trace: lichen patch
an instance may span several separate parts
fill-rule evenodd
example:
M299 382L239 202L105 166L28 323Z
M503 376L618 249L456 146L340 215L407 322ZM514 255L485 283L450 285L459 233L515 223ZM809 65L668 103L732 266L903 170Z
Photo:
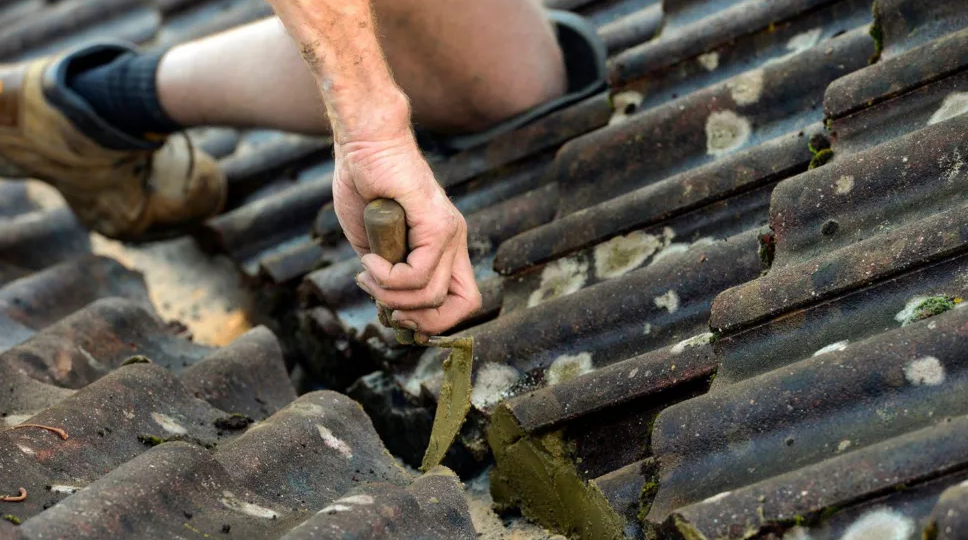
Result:
M711 72L716 70L719 66L720 56L718 52L714 51L697 56L697 61L705 70Z
M478 410L486 410L499 403L507 397L507 393L520 378L520 373L512 366L492 362L484 365L479 368L471 395L471 402Z
M685 350L687 348L702 346L710 343L713 337L713 333L707 332L682 341L672 347L671 352L672 354L677 355L682 354Z
M955 92L948 95L944 100L939 108L930 118L927 125L933 125L961 115L968 111L968 92Z
M549 300L569 295L581 289L587 281L588 266L587 262L571 258L563 258L546 265L542 272L539 288L530 295L527 307L533 307Z
M916 386L937 386L944 383L946 376L945 370L938 358L929 356L912 361L904 367L904 373L907 380L912 384Z
M847 348L849 344L849 340L837 341L839 342L832 343L816 351L813 355L814 357L833 352L841 351Z
M172 417L161 413L156 412L151 414L151 416L155 422L159 425L166 431L175 435L185 435L188 433L187 429L180 424Z
M674 313L679 309L680 299L678 295L674 290L671 290L666 293L658 297L654 298L654 302L657 307L665 309L670 313Z
M251 503L243 501L238 498L232 493L228 491L224 491L221 501L223 505L231 510L239 512L253 517L265 519L277 519L280 515L279 513L270 509Z
M616 237L597 246L594 251L594 255L596 276L600 279L611 279L621 276L638 267L647 259L658 251L669 245L670 237L661 238L641 231L635 231L626 235Z
M549 386L551 386L567 382L593 371L592 356L589 352L583 352L576 355L563 355L559 357L547 368L545 378Z
M371 505L375 502L373 497L369 495L355 495L342 498L334 502L345 504L358 505L366 506L364 505Z
M851 175L844 175L835 181L835 189L836 193L840 195L844 195L849 193L853 190L855 182L855 177Z
M334 450L335 450L347 459L351 459L354 456L352 450L348 444L334 435L327 427L317 424L316 426L318 431L326 446Z
M915 525L913 520L898 512L886 509L878 509L867 513L852 524L844 533L841 540L906 540L914 533Z
M612 102L614 109L613 114L609 121L608 125L617 125L625 122L638 111L644 99L642 94L636 91L629 90L615 94L612 98Z
M707 120L705 128L707 139L707 153L712 156L719 157L732 153L741 147L749 140L752 131L750 122L745 118L732 111L726 110L712 113Z
M315 403L297 401L293 403L288 407L288 411L296 413L302 416L314 417L316 418L324 416L325 410L323 407Z
M731 494L731 491L726 491L708 498L702 501L704 503L714 503L719 501L727 497Z
M50 485L50 491L54 493L63 494L73 494L79 491L82 488L68 485Z
M740 75L727 82L727 86L730 90L733 101L740 106L745 106L754 104L758 102L761 96L764 84L764 71L761 69L755 69Z
M30 414L20 414L18 415L10 415L6 417L0 419L7 427L11 427L19 425L25 422L30 419L34 415Z

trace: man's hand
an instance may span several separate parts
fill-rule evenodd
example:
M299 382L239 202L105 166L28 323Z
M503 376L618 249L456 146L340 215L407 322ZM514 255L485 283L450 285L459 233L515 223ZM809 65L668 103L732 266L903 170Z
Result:
M424 335L440 334L480 310L481 300L467 251L467 230L465 220L444 194L418 148L410 126L410 110L406 97L393 81L378 42L368 0L269 0L317 79L333 130L336 165L333 187L335 208L342 227L355 250L361 255L365 271L357 279L361 287L379 301L393 309L393 322ZM406 263L394 265L370 252L362 216L367 203L378 198L395 199L406 211L411 252Z
M479 310L481 301L467 250L467 228L464 219L444 193L418 149L408 126L398 134L384 140L347 142L337 145L337 164L333 187L335 208L344 232L356 251L361 254L365 271L357 277L358 284L374 298L393 309L392 319L398 325L428 336L442 333ZM370 252L363 221L363 211L367 203L378 198L391 198L402 205L406 213L409 230L408 244L411 250L406 263L394 265Z

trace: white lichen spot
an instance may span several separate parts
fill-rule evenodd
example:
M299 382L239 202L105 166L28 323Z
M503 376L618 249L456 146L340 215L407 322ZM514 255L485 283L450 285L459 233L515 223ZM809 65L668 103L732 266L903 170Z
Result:
M814 357L833 352L841 351L847 348L849 344L849 340L844 340L842 341L836 342L828 345L816 351L813 355Z
M726 491L708 498L703 501L703 503L714 503L719 501L727 497L731 494L731 491Z
M678 310L680 303L680 299L678 295L674 290L671 290L666 293L658 297L654 298L654 302L657 307L666 309L670 314L674 313Z
M781 540L812 540L809 534L808 535L808 530L800 526L796 526L786 532Z
M855 177L851 175L842 175L835 183L836 193L842 195L846 194L851 192L854 186L855 181Z
M930 297L924 296L917 296L910 299L906 304L904 308L895 315L895 320L903 326L905 326L911 323L915 317L915 311Z
M886 509L879 509L867 513L851 525L845 532L840 540L908 540L914 532L915 525L913 520L897 512Z
M697 61L704 69L710 72L716 70L719 66L720 57L718 52L714 51L697 56Z
M167 415L156 412L151 414L151 416L155 422L159 425L166 431L175 435L186 435L188 432L186 428L181 425L173 418Z
M695 347L705 345L710 343L713 337L713 333L709 333L707 332L682 341L672 347L671 352L672 354L677 355L682 354L687 347Z
M375 502L373 497L369 495L356 495L342 498L334 502L345 504L358 505L371 505Z
M74 486L66 485L51 485L49 491L54 493L65 494L73 494L81 490L83 488Z
M19 425L25 422L30 419L34 415L28 414L22 414L18 415L10 415L1 419L6 426L11 427Z
M681 243L673 243L655 255L649 265L653 265L668 258L685 252L689 250L690 246L689 244Z
M712 156L719 157L732 153L744 145L751 136L751 126L749 121L732 111L725 110L715 112L710 115L706 123L705 130L707 137L707 153Z
M944 383L946 376L944 367L936 357L927 356L923 358L915 360L907 364L904 369L905 376L910 383L917 386L937 386Z
M592 355L587 352L583 352L576 355L563 355L557 358L546 370L545 378L549 386L560 384L573 380L593 370Z
M644 99L642 94L636 91L626 91L615 94L612 99L614 110L613 114L609 121L608 125L615 125L623 123L638 111Z
M18 449L25 454L31 456L36 454L36 452L32 449L26 446L19 444L17 444Z
M287 409L290 412L296 413L301 416L305 416L317 418L324 416L325 410L322 406L317 404L303 401L298 401L291 404Z
M955 92L946 97L939 108L930 118L927 125L933 125L961 115L968 112L968 92Z
M805 51L812 48L817 45L823 33L823 29L818 27L798 34L792 37L787 43L787 50L795 54Z
M616 237L597 246L594 251L595 267L597 277L604 280L621 276L638 267L648 258L667 245L666 241L655 236L641 231L635 231L627 235Z
M322 425L317 424L316 426L318 431L326 446L336 451L346 458L350 460L353 456L352 450L348 444L335 436L332 431Z
M645 335L649 335L652 333L653 329L653 325L650 323L645 323L643 329L643 334Z
M629 373L628 377L629 379L633 379L638 373L639 369L637 368L633 368L633 370Z
M243 501L239 499L232 493L228 491L224 491L221 501L223 505L231 510L245 514L253 517L267 519L275 519L281 515L277 512L261 506Z
M726 85L730 90L732 98L737 105L742 106L751 105L757 103L761 96L764 84L764 71L761 69L756 69L740 75L727 82Z
M499 403L507 397L507 393L520 378L520 373L514 367L503 364L491 362L484 365L478 370L474 386L471 395L471 402L478 410L486 410Z
M787 54L770 60L763 65L767 66L784 62L799 54L812 48L818 44L823 33L822 28L817 28L797 34L790 38L786 45Z
M836 451L837 453L841 453L845 452L851 445L853 443L849 440L845 439L838 444Z
M339 504L332 504L323 508L319 513L329 515L349 511L353 508L350 506Z
M539 288L530 295L527 307L533 307L549 300L569 295L581 289L587 281L588 264L586 262L570 258L563 258L546 265L542 272Z

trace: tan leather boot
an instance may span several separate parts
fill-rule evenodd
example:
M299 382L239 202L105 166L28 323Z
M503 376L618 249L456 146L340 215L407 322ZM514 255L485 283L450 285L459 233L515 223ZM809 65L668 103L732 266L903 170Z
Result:
M221 211L226 197L226 180L216 162L193 145L187 135L175 134L160 143L134 138L108 125L76 94L67 87L66 80L71 64L95 54L107 55L129 51L129 47L102 43L55 58L16 65L0 65L0 175L9 178L36 178L48 182L61 192L82 223L105 236L128 240L143 240L175 235Z

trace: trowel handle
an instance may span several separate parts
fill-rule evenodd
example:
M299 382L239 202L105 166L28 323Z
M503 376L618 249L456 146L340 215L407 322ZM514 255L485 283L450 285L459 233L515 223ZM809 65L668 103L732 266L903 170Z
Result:
M392 264L404 263L409 253L407 238L406 214L403 207L397 202L391 199L376 199L368 204L364 212L364 222L369 245L372 252L385 259ZM393 327L398 341L402 344L414 344L414 336L411 330ZM392 310L378 303L378 308L381 312L380 319L383 324L392 327L390 315Z
M371 251L393 264L405 262L408 254L406 215L402 205L391 199L376 199L368 204L364 212L364 219L367 236Z

